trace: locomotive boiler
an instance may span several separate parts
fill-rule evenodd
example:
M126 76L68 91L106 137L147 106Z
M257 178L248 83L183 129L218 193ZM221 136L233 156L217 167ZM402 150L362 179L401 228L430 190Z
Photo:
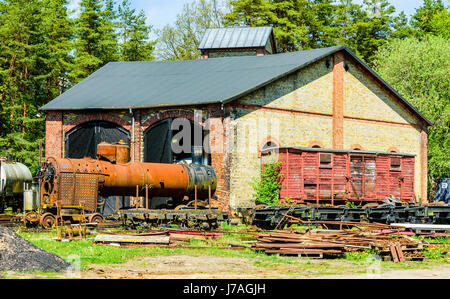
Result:
M24 210L24 196L30 193L32 185L32 175L29 169L24 164L16 162L0 161L0 213L3 213L5 208L11 207L15 213L18 210Z
M55 220L55 214L58 207L62 209L63 213L80 207L90 215L89 220L93 221L93 217L100 217L97 212L99 196L103 197L116 196L129 196L143 199L142 208L150 209L152 198L159 197L171 198L174 206L181 205L185 199L207 199L215 192L217 185L216 175L212 167L204 165L186 164L174 164L133 162L129 162L129 147L124 144L116 144L100 143L97 147L97 159L88 158L80 159L57 158L49 157L39 171L40 197L41 214L40 221L43 226L51 226Z

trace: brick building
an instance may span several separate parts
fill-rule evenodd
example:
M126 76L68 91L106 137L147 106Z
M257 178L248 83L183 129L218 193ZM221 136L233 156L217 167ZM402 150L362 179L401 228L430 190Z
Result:
M172 126L175 119L180 117L188 119L193 126L191 146L202 145L195 136L195 128L200 128L204 148L199 162L210 164L216 171L218 178L217 198L233 208L252 206L250 179L259 175L262 150L267 147L297 147L406 153L414 158L414 193L422 202L427 200L427 127L432 124L346 47L336 47L261 56L243 56L202 59L190 61L150 62L114 62L108 64L43 107L46 114L46 156L69 157L95 156L95 145L101 141L116 142L121 138L131 145L131 158L136 161L155 162L175 162L195 159L191 153L174 154L169 147L177 133Z

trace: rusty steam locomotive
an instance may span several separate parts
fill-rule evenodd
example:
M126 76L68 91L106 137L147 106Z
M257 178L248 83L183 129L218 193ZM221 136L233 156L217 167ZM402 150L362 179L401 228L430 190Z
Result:
M195 201L195 212L197 212L197 202L209 200L214 193L217 186L217 180L216 175L212 167L206 165L186 164L173 164L134 162L129 161L130 154L128 145L119 143L117 144L101 143L97 146L97 159L88 158L80 159L54 158L49 156L38 171L38 176L40 192L40 215L28 215L29 222L38 221L45 227L50 227L55 224L58 214L64 219L76 221L85 216L89 222L96 222L102 220L102 215L97 212L100 203L98 197L119 196L129 196L134 198L134 206L128 209L121 210L121 216L127 220L139 218L145 222L168 220L178 220L187 222L192 219L192 214L187 213L189 200ZM152 214L152 199L161 197L170 199L174 211L178 216L157 213L157 215ZM221 214L216 211L215 217L207 216L201 225L208 227L217 221ZM83 216L76 211L81 209L87 214ZM202 219L197 214L194 223Z

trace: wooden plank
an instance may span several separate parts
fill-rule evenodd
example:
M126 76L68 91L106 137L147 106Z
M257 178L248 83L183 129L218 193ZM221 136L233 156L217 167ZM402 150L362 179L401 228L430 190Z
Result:
M110 235L100 234L95 237L94 242L97 243L130 243L153 244L169 244L170 240L169 236L163 236L159 235L153 236L143 236L121 235Z
M319 243L311 244L291 243L271 243L267 244L263 243L258 243L257 247L270 248L301 248L299 249L306 248L316 249L323 248L344 248L345 246L346 245L328 243L318 244Z
M395 246L395 245L392 244L389 246L392 257L394 262L399 262L399 260Z
M400 262L405 262L405 258L403 254L402 249L399 243L397 243L395 247L399 261Z

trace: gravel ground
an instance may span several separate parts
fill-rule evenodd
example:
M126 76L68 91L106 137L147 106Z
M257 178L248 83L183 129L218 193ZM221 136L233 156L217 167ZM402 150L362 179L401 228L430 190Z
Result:
M0 226L0 272L4 271L25 272L37 271L46 272L60 272L68 269L72 265L65 261L60 257L37 247L10 230Z

